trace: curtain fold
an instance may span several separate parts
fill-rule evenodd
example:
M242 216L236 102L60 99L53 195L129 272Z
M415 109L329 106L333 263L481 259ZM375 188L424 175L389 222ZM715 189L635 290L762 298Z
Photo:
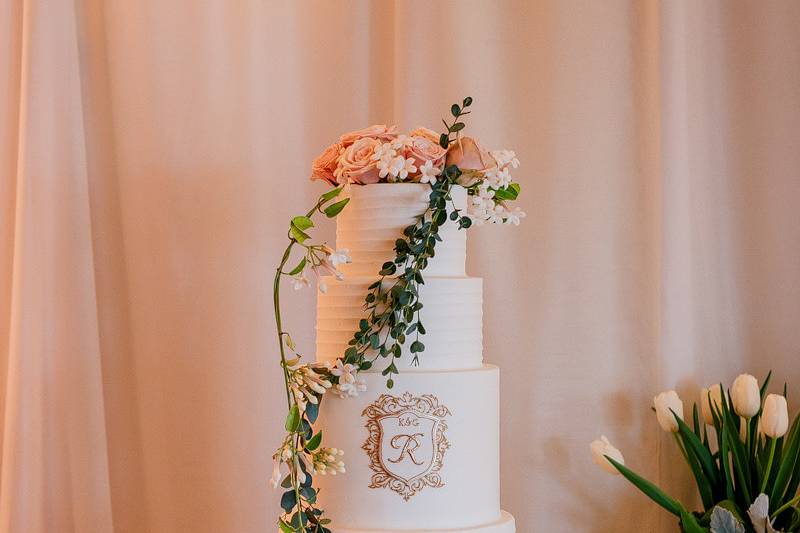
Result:
M469 95L476 101L467 127L488 146L514 148L523 163L517 174L527 217L519 228L470 229L468 273L485 278L485 360L502 366L502 500L522 531L674 531L675 521L620 480L592 467L587 444L603 432L623 451L629 464L689 504L697 496L677 450L653 420L648 406L659 391L675 387L690 405L701 387L748 371L761 377L771 368L797 398L800 303L800 135L800 4L789 0L747 1L387 1L231 2L215 1L0 0L0 533L253 533L273 529L278 497L266 484L284 416L272 321L270 276L283 246L286 220L307 208L323 187L307 180L310 161L338 134L374 123L435 127L451 103ZM298 344L312 357L315 294L287 293L285 317ZM330 224L316 228L320 237L334 240Z

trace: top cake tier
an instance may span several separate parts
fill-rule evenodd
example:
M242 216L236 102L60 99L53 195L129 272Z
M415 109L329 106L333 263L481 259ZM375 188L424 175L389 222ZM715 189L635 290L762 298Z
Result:
M337 218L336 247L349 249L352 263L339 267L346 276L376 276L384 263L393 260L395 241L403 235L404 228L415 223L428 206L431 189L429 185L416 183L381 183L363 186L351 186L349 191L350 201L348 205ZM438 231L443 240L437 243L434 256L425 270L425 276L441 276L456 277L465 275L466 231L458 230L458 225L449 220ZM463 187L455 186L451 190L453 203L448 206L448 214L454 206L461 210L466 209L467 191Z

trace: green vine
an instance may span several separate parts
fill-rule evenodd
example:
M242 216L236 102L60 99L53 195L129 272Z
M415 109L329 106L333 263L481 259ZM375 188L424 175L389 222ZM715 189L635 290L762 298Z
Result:
M384 263L379 273L380 278L369 286L365 301L366 318L360 320L359 330L355 332L344 355L344 363L353 364L361 371L370 369L379 357L390 361L381 373L387 378L387 387L392 388L394 383L392 377L399 372L394 361L402 356L402 348L410 335L414 336L409 348L413 358L412 364L419 365L419 355L426 349L420 338L426 331L420 317L423 306L419 296L419 286L424 284L423 271L434 256L436 244L442 240L438 230L449 220L456 221L461 229L470 228L472 220L454 207L449 216L447 212L448 201L452 205L451 189L462 172L455 165L445 168L442 178L432 184L428 208L418 218L416 223L405 228L402 237L396 240L394 248L396 256L394 260ZM386 279L395 276L391 281Z

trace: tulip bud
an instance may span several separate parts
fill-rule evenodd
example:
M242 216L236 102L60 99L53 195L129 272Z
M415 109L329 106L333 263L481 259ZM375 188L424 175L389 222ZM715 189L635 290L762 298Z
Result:
M786 398L781 395L774 394L770 394L766 397L761 418L759 424L760 432L769 437L776 439L785 435L788 429L789 420L788 417L788 410Z
M713 425L714 421L713 412L716 411L720 417L721 416L722 410L722 402L725 401L725 394L720 384L715 384L708 388L709 389L703 388L701 391L701 410L706 424ZM714 408L712 411L712 404Z
M591 451L594 462L604 470L609 473L614 474L619 474L619 471L608 461L607 456L613 459L617 462L624 465L624 458L620 451L611 444L605 436L601 436L601 438L592 442L590 446Z
M735 412L748 420L757 414L761 406L761 400L758 382L752 375L746 374L742 374L737 377L733 383L730 393Z
M676 433L679 428L677 420L675 418L676 415L683 420L683 404L677 393L673 390L663 392L654 398L654 405L656 412L658 422L664 431Z

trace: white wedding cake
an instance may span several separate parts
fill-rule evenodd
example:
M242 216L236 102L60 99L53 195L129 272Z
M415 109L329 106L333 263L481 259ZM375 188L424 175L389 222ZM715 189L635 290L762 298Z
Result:
M416 367L406 345L392 389L387 388L380 357L372 368L358 375L366 383L366 391L345 400L328 394L321 408L320 424L326 443L346 450L347 474L319 476L319 500L332 522L333 533L447 532L514 533L514 517L500 509L499 466L499 369L482 361L482 279L465 275L466 233L449 220L440 230L441 239L424 274L425 282L420 287L421 312L427 332L421 339L426 347ZM430 186L414 183L351 186L350 203L337 219L337 248L348 249L353 261L341 267L345 280L328 282L328 293L319 295L317 310L317 361L326 362L342 357L364 314L364 297L384 262L393 260L395 240L427 209ZM467 195L463 187L454 186L452 194L456 208L466 209Z

